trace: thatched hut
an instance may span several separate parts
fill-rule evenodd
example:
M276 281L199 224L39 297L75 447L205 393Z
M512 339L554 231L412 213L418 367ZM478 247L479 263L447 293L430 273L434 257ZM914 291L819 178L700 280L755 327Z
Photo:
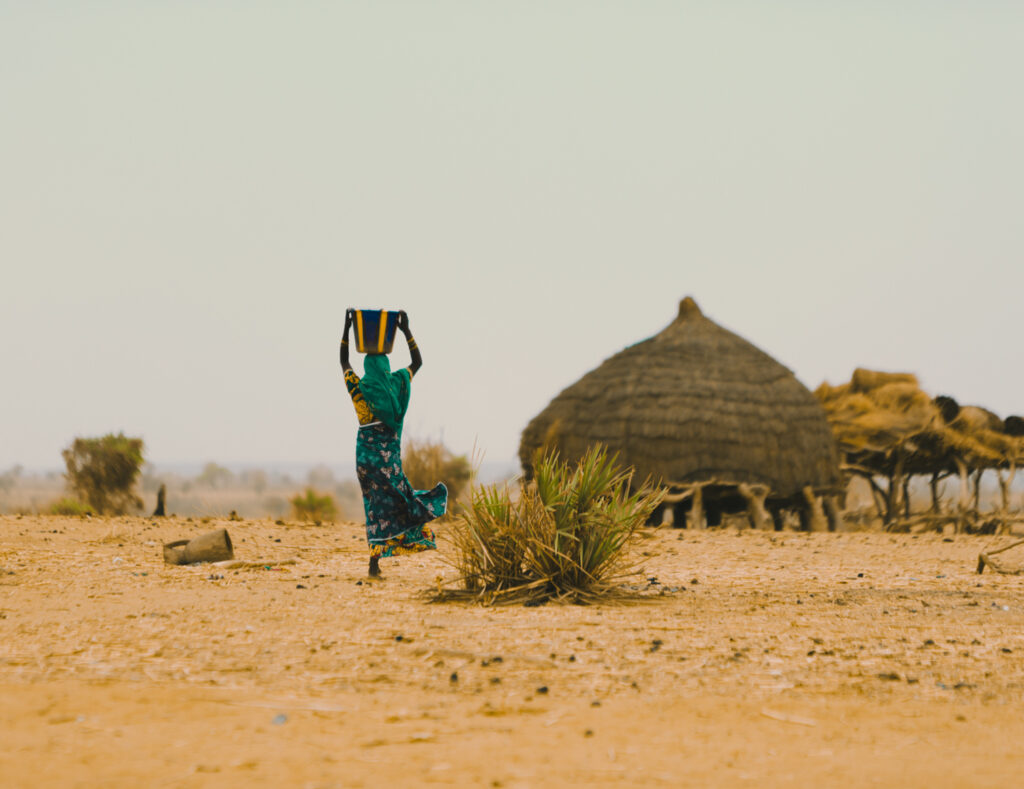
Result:
M723 512L748 510L753 525L764 526L766 510L772 512L778 529L783 509L798 508L806 525L821 522L819 496L835 494L842 486L835 441L821 405L788 369L755 346L705 317L691 297L681 301L677 318L660 333L614 355L559 394L523 431L519 456L527 478L537 451L548 446L570 460L579 458L591 446L600 443L619 455L620 461L635 468L638 479L648 478L668 488L667 501L674 504L675 525L682 525L688 517L692 525L717 524Z

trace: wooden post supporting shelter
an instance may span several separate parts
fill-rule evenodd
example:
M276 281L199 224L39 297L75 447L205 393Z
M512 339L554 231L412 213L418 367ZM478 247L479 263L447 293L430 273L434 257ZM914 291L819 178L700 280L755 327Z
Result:
M803 496L805 500L805 506L801 508L801 512L805 514L801 518L801 524L810 531L820 532L828 531L828 525L820 501L810 486L805 486L802 491Z
M842 517L837 497L833 495L823 497L824 511L829 531L834 532L838 531L842 521Z
M767 530L769 522L765 502L770 489L767 485L740 483L737 488L739 493L743 496L747 503L747 516L752 529L761 530Z
M705 520L703 502L703 484L695 484L693 487L692 502L687 522L688 527L697 530L704 530L707 524Z

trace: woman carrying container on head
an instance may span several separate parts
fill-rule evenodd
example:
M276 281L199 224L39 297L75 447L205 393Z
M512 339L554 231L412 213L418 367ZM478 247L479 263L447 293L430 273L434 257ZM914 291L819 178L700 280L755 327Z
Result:
M400 311L397 316L397 327L405 335L411 356L411 365L392 373L386 352L368 352L364 360L364 374L361 379L354 371L349 361L349 334L357 313L350 309L347 313L340 349L340 360L347 388L352 399L360 425L356 443L357 472L364 500L367 539L370 550L369 576L380 578L379 559L436 548L434 532L426 523L446 513L448 489L440 482L430 491L415 491L401 468L401 436L403 421L410 399L412 378L422 365L422 357L410 330L407 313ZM383 324L380 331L381 341L374 350L385 351ZM387 313L381 312L379 316L381 323L387 320ZM362 310L357 318L363 319Z

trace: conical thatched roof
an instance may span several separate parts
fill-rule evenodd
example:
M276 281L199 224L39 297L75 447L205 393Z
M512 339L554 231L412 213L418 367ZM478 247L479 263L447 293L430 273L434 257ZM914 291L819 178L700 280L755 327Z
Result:
M789 370L756 347L705 317L691 297L680 303L678 316L662 333L620 351L558 395L523 431L519 457L528 475L535 451L543 445L555 446L568 460L580 457L589 445L600 443L617 453L623 463L634 466L641 479L648 476L667 485L682 486L696 482L717 481L724 484L757 483L769 485L774 497L791 497L808 485L819 491L836 488L841 484L834 438L821 405Z

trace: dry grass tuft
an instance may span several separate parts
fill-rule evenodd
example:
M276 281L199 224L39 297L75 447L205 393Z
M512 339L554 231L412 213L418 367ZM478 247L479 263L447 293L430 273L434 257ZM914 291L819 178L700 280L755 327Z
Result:
M634 493L630 491L632 473L620 470L605 449L593 448L573 467L548 454L535 465L534 478L515 497L508 487L492 486L476 489L466 513L455 521L448 535L454 546L453 563L459 574L457 589L440 590L435 600L476 600L486 604L505 603L535 604L549 600L589 603L618 595L622 579L638 571L630 550L663 494L646 486Z
M96 513L91 506L75 498L69 497L62 497L51 504L48 509L49 514L58 516L79 517L91 516Z
M403 450L402 467L414 489L430 490L439 482L443 482L447 488L449 504L453 507L459 503L462 495L473 478L473 468L468 458L464 455L456 455L440 442L422 441L408 439Z

